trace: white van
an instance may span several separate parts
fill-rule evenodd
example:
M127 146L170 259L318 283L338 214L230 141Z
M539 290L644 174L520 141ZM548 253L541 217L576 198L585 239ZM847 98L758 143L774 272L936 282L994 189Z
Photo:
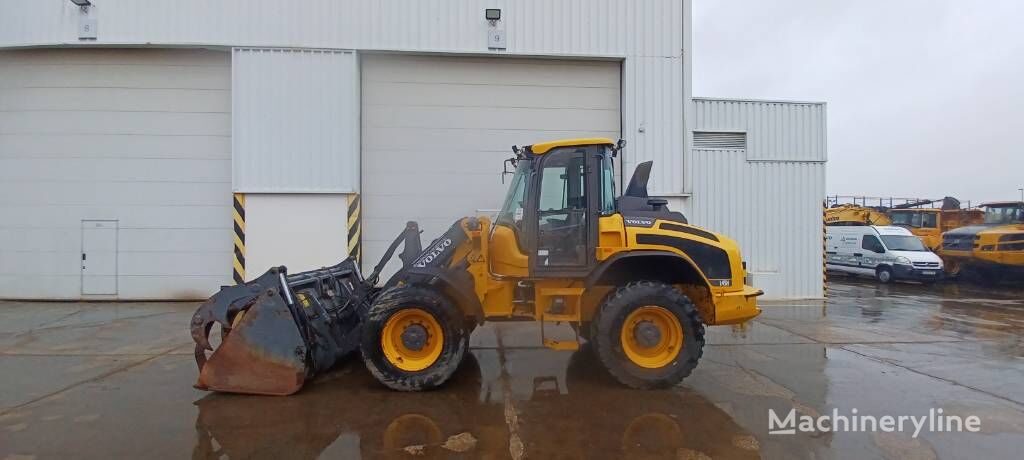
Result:
M826 266L828 270L852 274L872 276L882 283L888 283L895 280L912 280L928 283L940 280L943 276L943 264L940 257L925 247L920 240L905 228L894 226L828 226L826 230Z

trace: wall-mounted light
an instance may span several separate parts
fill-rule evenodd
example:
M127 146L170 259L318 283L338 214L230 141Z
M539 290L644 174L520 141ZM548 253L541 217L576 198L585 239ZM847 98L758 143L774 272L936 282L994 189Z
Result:
M489 22L488 35L488 49L495 50L502 50L506 49L505 38L505 31L503 27L499 26L499 22L501 19L501 9L489 8L485 10L485 19Z
M69 0L69 1L77 6L79 6L83 12L86 12L91 5L92 7L92 4L90 0Z

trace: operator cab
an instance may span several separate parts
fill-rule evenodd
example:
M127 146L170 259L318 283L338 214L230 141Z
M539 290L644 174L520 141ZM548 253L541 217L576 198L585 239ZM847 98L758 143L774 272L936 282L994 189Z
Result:
M577 139L543 143L515 149L516 157L510 160L515 169L505 201L495 221L496 234L499 227L511 230L515 237L516 246L528 258L529 274L556 273L562 276L586 272L595 262L593 249L596 245L598 217L615 213L615 190L612 158L615 153L615 144L609 139ZM591 177L589 171L600 172Z
M1018 202L1011 201L1007 202L997 202L982 204L984 211L984 223L998 225L1017 224L1024 223L1024 202Z
M600 219L625 211L632 215L669 219L686 223L682 214L669 211L664 200L648 198L646 187L652 162L639 164L624 196L616 197L614 159L626 143L622 140L615 142L605 137L552 141L513 149L517 156L506 161L514 166L509 189L492 231L492 246L497 252L492 269L501 274L537 277L585 277L597 263L596 252ZM501 247L513 238L518 254L510 254Z
M938 220L941 210L937 209L895 209L890 211L890 217L892 221L892 225L913 228L938 229Z

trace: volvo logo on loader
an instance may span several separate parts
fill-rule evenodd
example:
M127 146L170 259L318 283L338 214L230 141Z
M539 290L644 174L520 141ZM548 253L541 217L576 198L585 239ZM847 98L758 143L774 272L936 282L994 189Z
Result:
M423 256L422 256L412 265L419 268L423 268L427 266L439 256L448 248L452 246L452 240L449 238L445 238L434 246Z
M638 217L624 217L624 221L626 226L642 227L646 227L648 228L652 227L655 221L654 219Z

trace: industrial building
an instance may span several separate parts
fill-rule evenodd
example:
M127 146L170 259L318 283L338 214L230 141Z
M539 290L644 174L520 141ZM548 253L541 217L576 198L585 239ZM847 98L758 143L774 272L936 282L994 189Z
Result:
M294 271L332 264L353 252L371 268L407 220L418 220L428 241L461 216L492 212L503 198L502 165L513 146L560 138L598 136L627 140L621 166L626 180L638 162L655 160L650 193L666 198L692 222L738 239L754 281L771 298L822 297L821 200L825 193L825 104L692 98L691 1L407 0L386 2L313 0L304 2L240 1L29 0L3 2L0 11L0 298L71 299L203 299L218 288L282 263Z

